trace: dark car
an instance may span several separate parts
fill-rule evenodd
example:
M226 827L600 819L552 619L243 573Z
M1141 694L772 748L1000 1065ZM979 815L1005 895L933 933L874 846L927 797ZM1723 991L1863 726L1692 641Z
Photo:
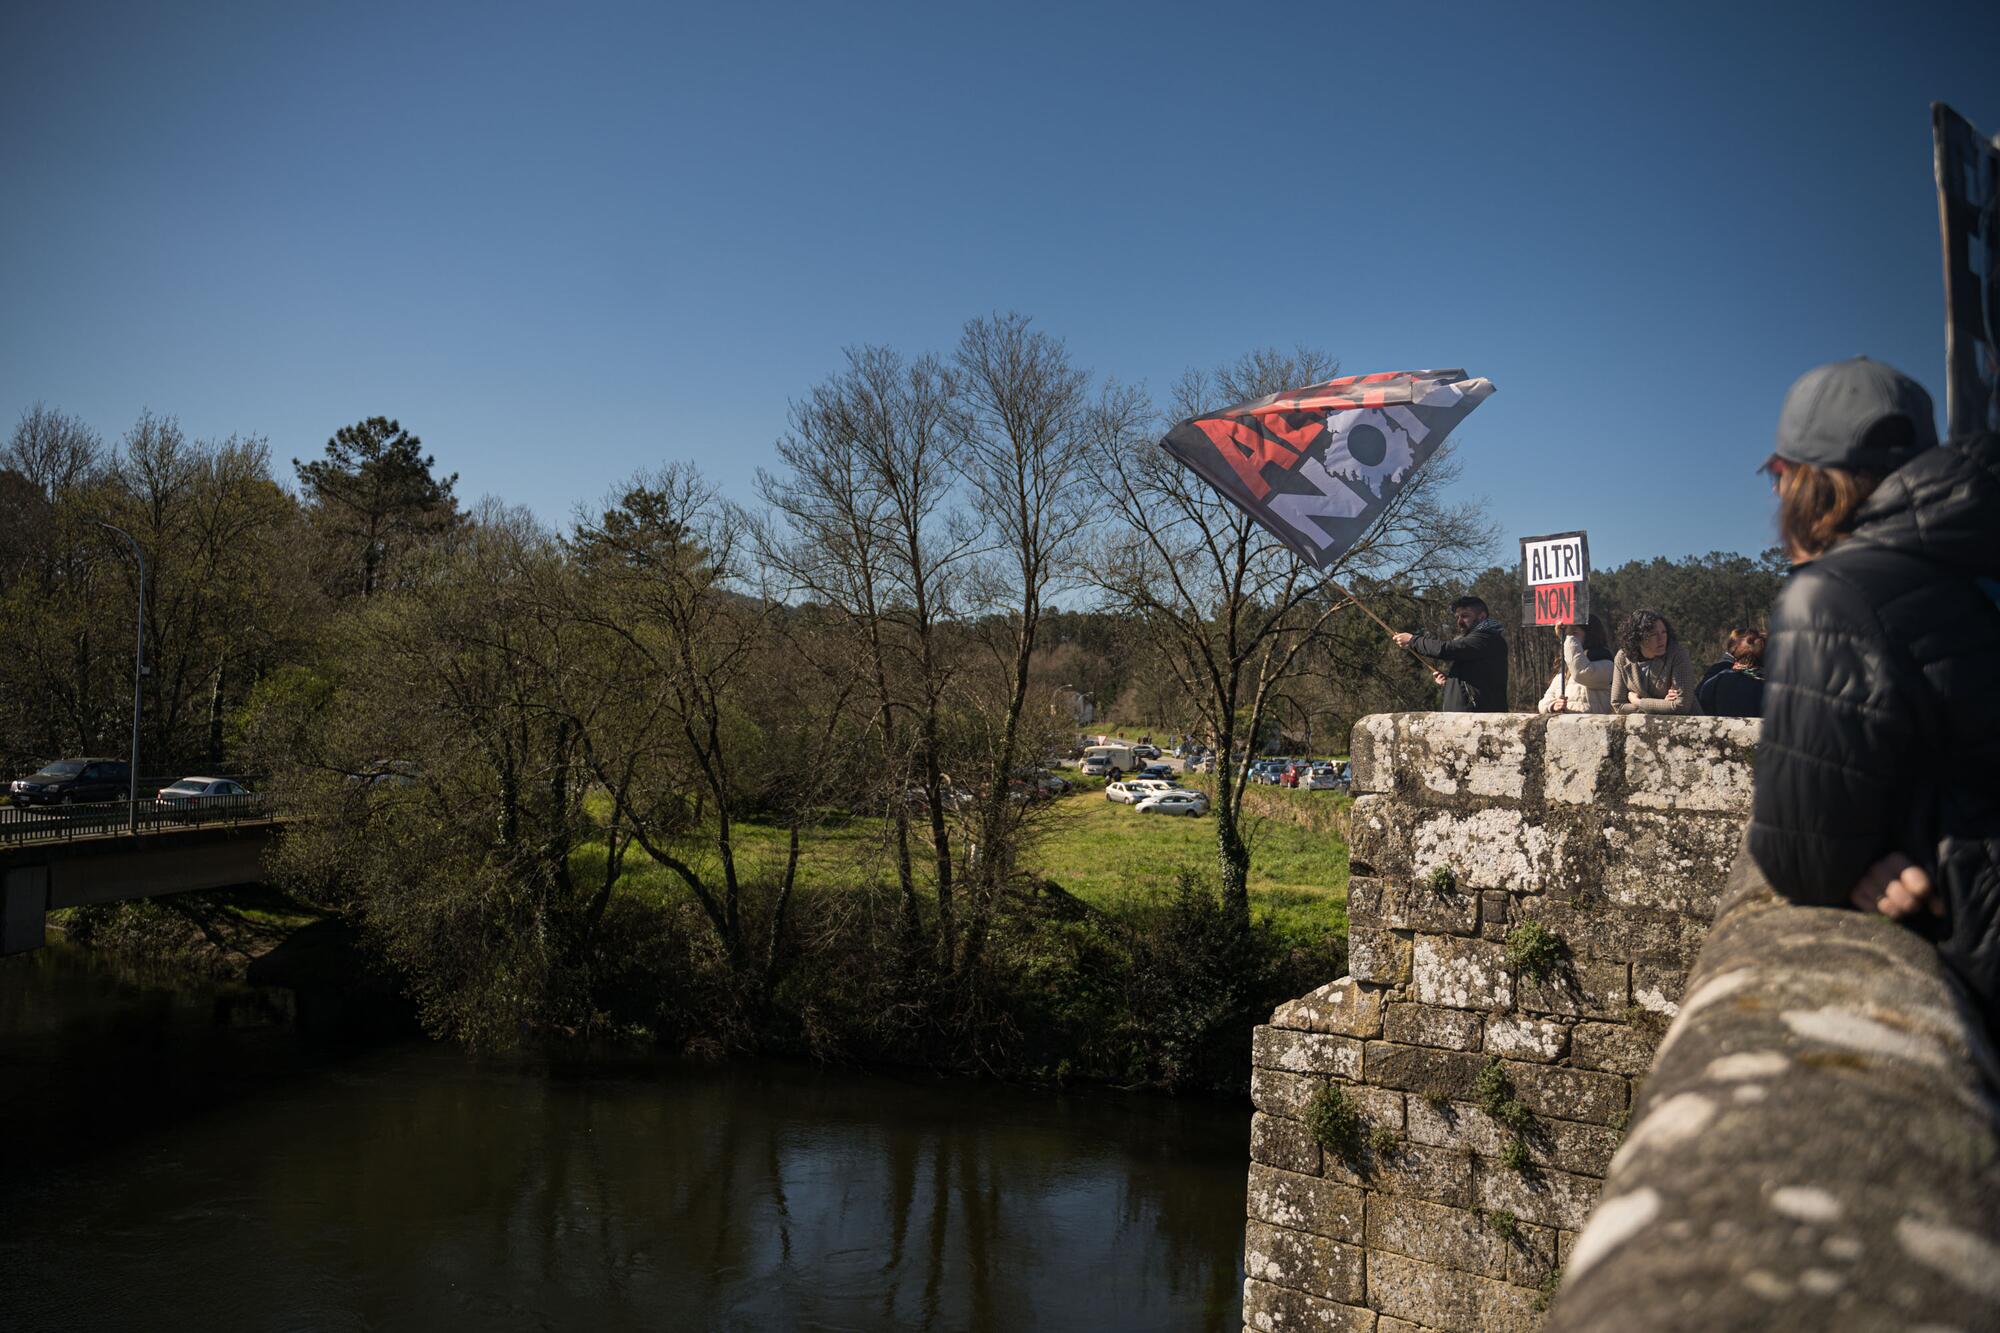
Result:
M1149 779L1156 778L1172 780L1180 775L1170 766L1165 764L1153 764L1140 771L1136 776Z
M127 762L113 759L79 758L49 762L40 771L11 783L11 794L17 803L23 805L51 805L128 799L130 789L130 770Z

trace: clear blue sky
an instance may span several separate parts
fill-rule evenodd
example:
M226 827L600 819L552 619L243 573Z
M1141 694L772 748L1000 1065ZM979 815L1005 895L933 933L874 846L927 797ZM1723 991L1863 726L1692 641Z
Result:
M1942 401L1942 301L1927 106L1935 98L2000 131L2000 4L1732 6L952 5L109 5L7 4L0 40L0 430L38 399L117 435L147 406L200 435L264 434L286 471L347 421L383 413L419 432L467 497L496 493L558 521L638 466L691 458L745 501L792 399L837 366L843 345L946 348L967 316L1003 308L1029 312L1093 368L1163 389L1178 373L1264 344L1325 346L1352 372L1460 364L1500 386L1463 430L1467 494L1488 496L1507 536L1586 526L1598 561L1768 545L1769 498L1756 477L1785 385L1810 364L1866 351L1918 375Z

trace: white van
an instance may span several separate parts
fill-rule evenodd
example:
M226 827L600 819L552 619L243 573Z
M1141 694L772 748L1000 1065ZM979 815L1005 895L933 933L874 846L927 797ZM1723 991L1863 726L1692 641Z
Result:
M1130 746L1114 743L1089 746L1085 749L1081 769L1084 775L1117 778L1142 767Z

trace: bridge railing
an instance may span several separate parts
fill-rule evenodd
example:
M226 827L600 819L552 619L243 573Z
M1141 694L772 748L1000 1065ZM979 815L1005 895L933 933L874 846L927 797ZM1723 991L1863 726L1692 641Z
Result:
M129 832L135 824L133 802L115 801L49 806L0 806L0 847L118 835ZM143 799L136 803L136 827L141 834L213 825L229 826L271 818L269 799L256 793L237 796L200 797L176 800Z

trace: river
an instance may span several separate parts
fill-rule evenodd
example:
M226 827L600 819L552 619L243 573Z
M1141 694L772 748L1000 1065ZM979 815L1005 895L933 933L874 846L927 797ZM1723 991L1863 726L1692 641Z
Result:
M0 961L0 1291L11 1329L629 1328L709 1330L1238 1330L1248 1109L1113 1093L1040 1094L980 1084L749 1061L710 1068L623 1052L590 1059L482 1058L416 1040L337 1043L304 1035L286 992L145 974L60 946Z

